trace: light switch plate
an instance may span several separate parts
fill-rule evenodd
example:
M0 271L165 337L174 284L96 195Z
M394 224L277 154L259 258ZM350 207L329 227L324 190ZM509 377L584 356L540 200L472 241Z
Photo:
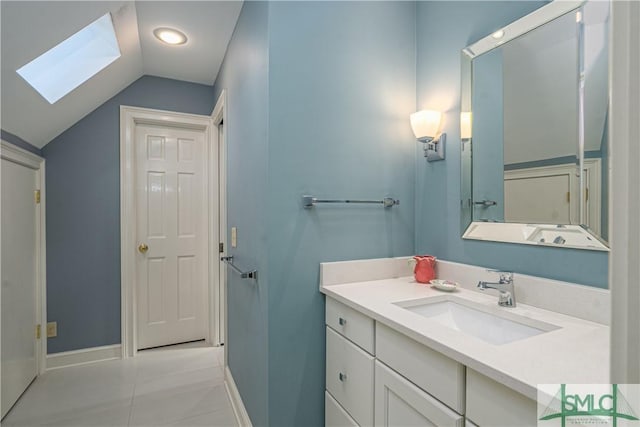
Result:
M47 325L47 337L49 338L58 336L57 335L57 322L48 322Z
M238 247L237 246L237 227L232 227L231 230L231 246L234 248Z

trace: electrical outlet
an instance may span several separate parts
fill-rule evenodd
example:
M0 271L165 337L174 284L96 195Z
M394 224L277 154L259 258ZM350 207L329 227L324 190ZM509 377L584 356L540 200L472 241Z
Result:
M231 246L234 248L238 247L237 246L237 227L232 227L231 230Z
M57 322L48 322L47 325L47 337L49 338L58 336L57 335Z

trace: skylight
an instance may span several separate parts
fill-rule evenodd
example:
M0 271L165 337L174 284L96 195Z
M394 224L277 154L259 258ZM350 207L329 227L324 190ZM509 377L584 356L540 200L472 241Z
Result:
M56 102L110 64L121 56L112 21L111 15L107 13L78 32L16 71L51 104Z

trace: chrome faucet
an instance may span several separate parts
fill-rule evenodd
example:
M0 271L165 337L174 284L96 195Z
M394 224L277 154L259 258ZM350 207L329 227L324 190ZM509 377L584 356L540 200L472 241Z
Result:
M499 282L490 282L480 281L477 286L480 290L495 289L499 291L499 296L498 305L504 307L516 307L516 301L514 285L514 275L512 272L508 272L492 270L487 270L490 271L500 273L500 278Z

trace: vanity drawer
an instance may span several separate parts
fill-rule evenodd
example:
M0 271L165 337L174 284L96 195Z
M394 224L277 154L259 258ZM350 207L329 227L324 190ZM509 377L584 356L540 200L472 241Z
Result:
M358 427L358 424L349 415L329 393L330 392L325 391L325 427Z
M327 296L326 301L326 324L370 353L374 355L374 320L363 314Z
M533 427L537 425L537 405L535 401L471 369L467 369L467 384L466 389L467 417L479 426L512 427L529 426Z
M465 406L465 366L397 332L382 324L376 323L376 352L377 358L421 388L460 414L464 414Z
M368 426L373 425L373 397L374 375L374 358L363 350L335 332L327 326L326 331L326 388L331 395L350 415L359 425Z

